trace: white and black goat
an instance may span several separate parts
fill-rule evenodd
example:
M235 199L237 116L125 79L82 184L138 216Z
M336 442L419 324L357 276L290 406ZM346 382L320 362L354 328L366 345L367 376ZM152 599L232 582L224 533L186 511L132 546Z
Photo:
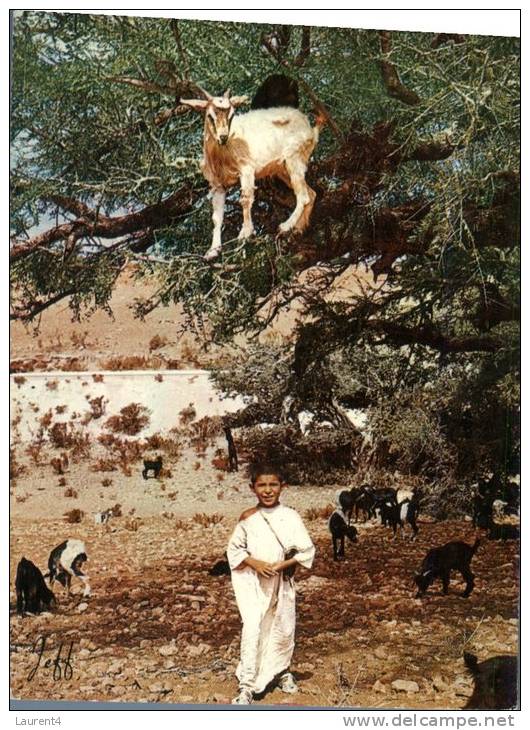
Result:
M345 536L352 542L357 542L357 531L355 527L349 525L348 518L343 510L337 508L331 515L328 522L328 526L332 537L333 553L333 557L335 561L345 557Z
M159 454L155 460L144 460L143 463L144 467L142 471L142 475L145 481L148 477L148 473L152 470L154 478L158 479L160 475L162 468L163 463L162 456Z
M35 564L23 557L18 563L15 584L17 613L22 614L27 612L36 614L43 610L47 610L56 606L56 600L54 594L46 585L43 574Z
M244 114L236 115L236 109L249 101L246 96L231 96L228 89L223 96L216 97L202 90L206 99L180 99L181 103L205 114L201 170L211 188L214 226L211 246L205 256L208 261L217 257L221 250L221 235L227 189L239 183L241 187L240 201L243 213L243 223L238 237L243 240L253 235L254 229L251 214L256 179L276 176L294 191L297 205L287 220L280 224L279 233L286 233L292 230L303 231L308 225L316 194L306 182L305 177L309 159L317 143L322 122L318 119L315 127L311 127L308 118L297 109L286 106L252 110Z
M88 577L82 570L83 563L88 560L84 543L80 540L68 539L52 550L49 557L48 566L49 571L45 577L49 577L51 586L56 579L71 593L71 581L73 576L77 576L84 584L83 596L87 597L91 595L91 590Z
M411 540L415 538L419 530L416 520L419 512L419 500L413 496L411 499L407 498L398 503L391 499L386 499L377 503L377 505L383 526L391 526L395 537L399 526L403 536L403 531L406 524L409 524L412 530Z
M466 543L458 541L448 543L440 547L434 548L429 551L423 561L419 573L415 576L414 580L418 588L416 598L423 596L431 584L438 578L442 579L443 593L448 594L451 570L458 570L466 582L466 587L462 597L468 597L472 592L474 585L474 576L470 568L471 561L480 543L479 537L472 546Z

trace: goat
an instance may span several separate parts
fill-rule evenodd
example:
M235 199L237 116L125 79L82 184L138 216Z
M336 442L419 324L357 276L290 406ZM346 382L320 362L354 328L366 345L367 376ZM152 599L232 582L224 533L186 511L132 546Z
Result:
M143 460L144 467L142 471L142 475L145 480L148 478L148 472L153 470L154 474L154 478L158 478L162 469L162 456L159 454L155 460Z
M345 556L345 536L352 542L357 542L357 530L347 522L346 514L340 509L335 509L329 518L328 525L332 537L333 551L333 559L336 561ZM340 548L337 547L340 541Z
M349 490L341 490L336 493L336 507L344 513L347 518L347 524L350 525L353 510L357 499L360 494L360 489L353 487Z
M373 518L375 515L376 499L373 488L368 485L362 485L359 491L359 494L355 501L355 520L358 521L360 511L362 511L364 516L364 521Z
M465 664L475 680L474 690L464 709L504 710L517 708L518 700L518 661L516 656L506 655L493 657L479 664L476 656L465 652L463 656Z
M415 576L414 581L418 588L416 598L423 596L433 581L439 577L442 581L444 595L448 593L451 569L459 571L466 582L466 587L462 597L469 597L474 587L474 576L470 569L470 563L480 543L478 537L472 547L466 543L457 541L448 543L443 546L431 549L423 560L419 573Z
M383 526L388 526L392 527L394 536L396 536L397 526L403 531L405 523L409 524L413 532L411 539L415 538L419 530L416 521L419 510L419 503L417 499L413 498L404 500L398 504L388 499L381 503L379 507L381 519Z
M112 508L111 508L104 511L100 512L94 514L94 524L107 524L114 513Z
M36 613L56 606L56 600L54 594L46 585L43 575L37 566L32 562L23 557L18 563L15 583L16 593L16 606L18 614L24 614L25 612Z
M299 99L298 82L282 74L272 74L262 83L252 100L251 109L263 109L277 107L288 107L299 108Z
M87 597L91 595L91 589L89 583L88 576L82 572L81 568L84 562L88 560L84 544L81 540L69 539L52 550L49 557L48 566L49 571L45 577L49 577L51 586L56 579L71 593L71 582L72 576L78 576L84 585L83 596Z
M508 524L502 524L496 523L492 520L489 526L489 529L487 537L491 540L516 540L520 538L520 530L516 525Z
M220 97L215 97L202 90L206 99L180 99L181 103L205 114L201 171L211 187L214 225L212 243L204 258L208 261L217 257L221 250L221 233L224 215L226 190L239 181L241 188L240 202L243 210L243 222L238 238L242 240L250 237L254 232L251 214L256 179L277 176L292 189L296 197L296 206L287 220L280 224L279 233L286 233L292 230L303 231L308 225L316 194L304 180L309 159L317 143L323 120L317 119L316 127L311 127L308 118L298 110L291 107L255 109L239 116L235 115L235 110L249 100L244 96L231 97L229 89Z
M217 561L208 572L211 576L231 575L231 572L226 552L224 553L224 559Z
M493 505L495 500L493 496L485 496L477 492L473 499L473 509L472 522L473 526L483 529L489 529L491 523L493 518Z

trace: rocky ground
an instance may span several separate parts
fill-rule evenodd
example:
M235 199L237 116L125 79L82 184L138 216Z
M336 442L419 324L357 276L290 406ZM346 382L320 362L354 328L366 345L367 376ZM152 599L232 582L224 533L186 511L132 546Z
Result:
M12 491L11 576L22 554L44 569L50 549L71 535L86 541L93 596L83 600L80 583L69 600L61 586L55 591L60 603L57 612L21 618L14 613L14 585L11 592L11 687L15 698L197 703L227 703L234 694L240 623L228 577L211 577L207 571L222 554L238 513L252 501L241 475L227 475L221 486L212 487L212 474L205 463L201 479L190 464L196 482L181 483L177 496L170 499L168 482L126 476L104 491L82 463L69 478L79 495L71 501L49 492L46 500L38 496L38 468L17 479ZM388 708L456 709L466 707L475 685L462 660L464 649L483 660L496 656L518 654L518 543L483 541L473 562L477 586L469 599L461 599L462 584L454 577L448 597L436 585L423 600L415 600L412 577L427 549L453 539L474 540L474 531L469 522L433 523L424 517L417 541L391 540L387 529L374 525L360 526L359 544L347 546L347 560L334 564L324 513L309 520L308 508L323 508L331 502L336 488L290 488L283 500L303 513L318 550L312 572L299 570L297 643L293 666L302 690L295 696L282 695L277 689L265 695L261 703ZM116 501L124 505L123 514L108 527L95 525L90 511ZM62 643L61 658L66 657L71 643L72 676L53 676L53 666L44 666L46 658L54 659ZM81 507L86 514L79 524L66 524L61 516L66 503ZM39 637L47 637L43 657L32 679L28 678L38 662ZM41 467L40 480L44 486L48 467Z

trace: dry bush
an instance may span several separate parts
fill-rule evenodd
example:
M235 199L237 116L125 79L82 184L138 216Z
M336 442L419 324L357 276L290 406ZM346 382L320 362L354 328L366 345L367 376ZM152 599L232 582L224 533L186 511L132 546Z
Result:
M50 409L39 419L39 423L43 429L48 429L52 422L53 418L53 414L51 409Z
M57 390L58 386L58 382L57 380L53 380L51 381L47 381L46 384L46 388L50 390Z
M148 358L144 356L123 356L111 358L103 362L103 368L112 371L159 369L163 366L163 360L159 357L154 357Z
M105 478L101 480L101 483L103 487L109 487L113 484L113 480L109 478Z
M55 473L59 475L60 475L64 474L64 470L62 461L59 457L55 457L50 460L50 465Z
M103 382L104 380L104 375L99 373L93 373L92 376L94 382Z
M203 451L209 446L213 445L217 439L223 432L223 422L221 418L217 416L213 417L205 416L198 421L193 423L189 426L190 438L190 442L192 446Z
M135 517L136 518L127 518L123 526L126 530L130 531L137 532L141 524L139 519Z
M158 374L154 376L154 380L158 382L163 382L164 379L162 374L158 373Z
M155 334L151 339L149 343L149 351L152 352L165 346L168 342L166 336L160 336L159 334Z
M78 497L78 492L72 488L70 487L64 491L64 497L77 499Z
M217 481L220 482L224 481L225 477L226 476L222 473L216 475Z
M26 467L19 463L17 459L16 453L14 449L10 448L9 459L9 479L14 479L23 474L27 470Z
M17 503L23 503L27 500L28 496L27 494L25 495L17 495L15 498Z
M196 461L193 466L193 468L196 472L197 471L202 467L201 462L197 461Z
M26 378L23 376L18 375L20 376L14 376L14 383L19 387L25 383L26 382Z
M112 514L112 516L116 518L122 516L122 508L121 504L117 503L111 508Z
M229 461L227 457L221 456L216 456L212 459L211 463L214 468L220 471L229 472Z
M57 414L63 414L67 409L67 405L59 405L55 407L55 410Z
M195 367L200 367L200 355L197 351L196 346L186 340L182 345L181 351L183 360L186 361Z
M61 360L61 365L60 369L64 371L75 372L80 372L85 369L84 362L76 357L69 357Z
M100 396L89 399L89 403L91 410L91 414L92 418L97 420L102 417L105 413L106 406L107 402L104 398L104 396Z
M180 369L180 361L176 359L168 359L166 363L167 369L177 370Z
M149 424L149 410L144 406L138 403L132 403L120 409L120 414L110 417L105 423L105 427L111 430L115 433L123 433L129 435L136 435Z
M111 472L117 470L117 466L114 460L109 458L98 458L91 466L91 471L98 472Z
M41 459L42 451L44 446L44 442L42 438L42 433L41 433L26 447L25 452L31 459L34 465L42 465Z
M223 521L224 516L218 513L214 513L210 515L203 513L197 513L192 517L192 521L204 527L210 527Z
M72 343L75 347L81 348L85 348L87 345L87 340L89 332L85 331L81 333L74 332L70 334L70 338Z
M183 445L180 434L174 429L169 433L173 434L171 438L167 438L162 436L158 433L152 435L147 438L144 443L144 450L157 451L157 452L162 451L170 458L175 461L179 460L182 454Z
M304 511L304 519L308 521L318 520L323 519L329 519L334 509L333 505L327 504L326 506L318 508L319 507L311 507Z
M172 501L176 499L178 492L175 491L175 492L168 493L167 498L168 496L168 499L172 500Z
M190 403L189 406L181 410L179 414L179 422L181 426L186 426L192 422L195 418L197 414L195 409L192 403Z
M65 477L61 477L58 481L58 485L59 487L63 487L66 486L67 482Z
M159 476L163 479L168 479L172 478L172 471L168 468L161 468Z
M72 524L80 523L84 517L84 512L78 508L74 508L64 514L65 522Z
M54 424L49 430L50 443L56 448L68 448L73 445L72 437L68 429L68 424L65 422L59 422Z
M174 526L176 530L189 531L193 527L190 521L185 521L179 518L174 521Z

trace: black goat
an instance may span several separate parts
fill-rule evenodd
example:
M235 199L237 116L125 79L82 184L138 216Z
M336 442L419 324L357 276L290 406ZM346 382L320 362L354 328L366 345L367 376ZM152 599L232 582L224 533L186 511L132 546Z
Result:
M516 540L520 538L520 531L517 526L509 524L501 524L491 521L487 537L491 540Z
M460 541L447 543L443 546L431 549L423 560L420 570L414 580L418 588L416 598L423 596L433 581L439 577L442 581L444 595L448 593L451 570L458 570L466 582L466 587L462 597L468 597L472 592L474 585L474 576L470 568L471 561L480 543L479 537L472 546Z
M353 510L356 504L356 501L361 493L361 490L354 487L349 490L343 490L337 494L337 508L343 512L347 518L347 524L350 525Z
M15 583L17 603L17 614L23 614L24 612L37 613L43 610L47 610L56 606L56 600L54 594L46 585L43 574L35 564L23 557L18 563Z
M211 576L231 575L231 570L228 561L226 551L223 560L218 560L208 572Z
M341 510L337 509L330 515L328 526L332 537L333 551L333 557L335 561L345 557L345 536L352 542L357 542L357 530L352 526L348 524L345 513ZM340 547L337 546L340 541Z
M479 664L476 656L465 652L463 657L466 666L473 676L475 681L474 691L464 709L504 710L517 708L518 702L518 662L516 656L506 655L493 657Z
M162 469L162 456L159 455L156 460L143 460L144 468L142 474L143 478L146 479L148 478L148 472L153 470L154 474L154 478L158 478Z
M251 103L251 109L262 109L287 106L297 108L299 107L299 94L297 81L282 74L273 74L267 77L258 89Z
M485 496L479 492L473 497L473 510L472 523L475 528L488 529L493 519L493 504L495 500L494 494Z
M398 525L402 531L406 522L409 524L413 532L412 539L414 539L419 531L416 520L419 510L419 500L415 498L404 500L398 504L391 501L387 500L379 504L380 515L383 526L391 526L395 537Z

